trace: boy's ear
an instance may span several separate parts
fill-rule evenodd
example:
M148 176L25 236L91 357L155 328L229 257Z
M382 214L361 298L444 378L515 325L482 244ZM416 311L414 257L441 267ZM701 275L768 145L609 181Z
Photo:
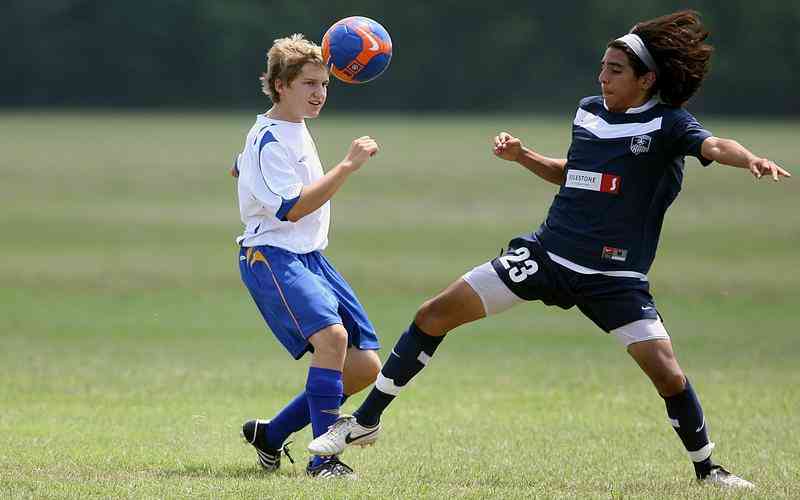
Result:
M276 78L274 82L274 84L275 88L279 95L284 91L286 87L284 82L281 78Z
M651 71L650 71L643 75L643 79L644 89L647 90L651 89L655 83L656 79L656 77L655 72Z

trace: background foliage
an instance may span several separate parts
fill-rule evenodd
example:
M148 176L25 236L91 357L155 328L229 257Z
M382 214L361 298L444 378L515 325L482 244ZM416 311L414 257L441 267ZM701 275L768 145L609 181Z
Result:
M264 106L257 87L266 49L274 38L301 31L317 42L331 22L349 15L365 15L381 21L394 37L395 53L391 68L378 82L360 88L338 85L331 109L552 111L574 106L579 98L596 92L596 67L607 41L628 31L636 21L688 7L701 11L717 48L710 77L692 105L692 110L728 114L800 114L800 30L800 3L770 0L755 3L747 0L677 2L670 0L612 1L514 2L501 6L485 2L447 0L435 2L328 0L228 0L142 0L6 0L0 8L4 23L0 43L8 49L0 79L0 106L110 106L241 107Z

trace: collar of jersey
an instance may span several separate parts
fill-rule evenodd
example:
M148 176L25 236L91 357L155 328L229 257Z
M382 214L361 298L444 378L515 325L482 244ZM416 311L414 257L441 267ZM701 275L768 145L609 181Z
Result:
M305 119L301 122L293 122L277 119L272 118L267 116L263 114L257 114L257 121L261 123L262 122L267 122L270 124L284 125L288 126L301 127L305 127Z
M642 113L649 110L661 102L655 95L649 100L642 105L637 107L628 108L625 112L625 114L635 114ZM606 111L610 112L608 108L604 99L603 100L603 106Z

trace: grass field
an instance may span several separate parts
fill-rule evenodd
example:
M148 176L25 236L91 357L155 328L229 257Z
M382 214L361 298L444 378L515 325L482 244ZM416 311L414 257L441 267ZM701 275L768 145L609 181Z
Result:
M693 484L691 465L666 419L662 401L618 344L577 313L530 304L450 334L433 363L384 415L385 434L376 448L348 451L343 458L361 474L358 482L317 482L303 477L308 430L294 437L295 464L270 477L255 466L255 454L237 436L242 420L270 416L304 384L306 362L293 362L272 338L239 280L234 239L240 229L233 182L226 171L253 119L253 114L39 114L0 113L0 497L152 498L729 498L728 494ZM722 166L705 170L689 159L683 193L668 215L651 281L683 366L701 396L720 461L760 486L745 498L800 498L800 371L799 318L800 178L775 185ZM338 162L351 138L368 132L379 139L384 151L347 183L335 199L331 241L327 254L359 292L388 349L422 302L469 268L496 255L512 236L536 228L544 216L555 191L527 172L489 157L489 138L501 128L517 133L545 154L563 155L568 145L571 117L330 116L311 123L324 163ZM731 136L797 172L799 122L705 120L716 135ZM344 410L355 409L362 395L349 400Z

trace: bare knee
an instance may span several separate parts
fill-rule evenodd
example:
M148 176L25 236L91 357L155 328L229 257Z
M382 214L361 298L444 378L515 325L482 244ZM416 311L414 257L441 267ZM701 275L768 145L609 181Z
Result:
M468 283L461 279L454 282L435 297L424 302L415 315L415 322L422 331L431 336L441 336L459 326L476 320L486 316L482 300Z
M444 335L447 331L444 321L446 315L444 315L438 306L437 301L437 297L426 301L420 306L415 316L414 321L419 328L428 335L435 336L439 336Z
M376 379L381 369L381 364L380 359L375 351L370 350L366 351L360 351L354 347L349 349L345 361L343 373L344 390L346 395L352 395L371 385Z
M347 342L348 336L347 332L341 324L335 324L322 329L309 337L309 341L314 348L313 357L313 363L320 367L337 369L341 370L347 350Z
M673 396L682 392L685 388L685 377L682 371L669 370L664 372L651 375L651 379L660 395L667 397Z
M375 381L376 378L382 367L381 361L376 352L371 350L369 351L360 351L363 353L359 361L357 375L359 379L365 382L365 385L368 385Z
M653 340L628 345L628 352L635 360L650 379L660 394L665 397L673 396L683 391L685 387L685 377L676 359L669 340Z

